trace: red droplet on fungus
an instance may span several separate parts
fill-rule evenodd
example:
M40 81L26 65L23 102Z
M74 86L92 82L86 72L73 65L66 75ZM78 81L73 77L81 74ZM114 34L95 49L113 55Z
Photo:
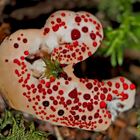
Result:
M90 94L84 94L83 97L85 100L89 100L91 98Z
M95 47L97 46L97 42L94 41L93 44L94 48Z
M108 86L112 87L110 86L112 86L112 82L110 81L107 82Z
M102 100L106 99L105 98L105 94L100 94L101 101Z
M133 90L136 88L134 84L130 84L130 89Z
M76 16L75 19L76 22L81 22L81 18L78 16Z
M73 29L71 32L71 36L72 40L76 40L80 38L81 36L81 34L79 30L77 29Z
M90 33L90 36L92 40L95 40L96 39L96 35L94 33Z
M23 43L27 43L27 39L25 37L23 40Z
M99 117L99 113L95 113L94 116L95 119Z
M118 84L117 82L115 85L116 88L119 88L120 86L119 82Z
M59 23L61 23L61 18L57 18L56 21Z
M107 105L106 104L104 101L101 101L100 104L100 108L106 108Z
M88 111L92 111L93 109L93 105L90 103L88 103L87 106Z
M18 43L14 43L14 48L18 48L19 46L19 44Z
M85 33L89 32L88 31L88 27L84 26L83 28L82 26L82 31Z
M109 94L107 96L107 101L112 101L112 96L113 95Z
M64 17L67 15L65 13L61 13L61 16Z
M92 89L93 86L92 83L87 83L86 86L89 90Z
M124 83L123 84L124 91L125 90L129 89L128 88L128 84Z
M59 28L59 25L57 24L51 28L54 30L52 31L57 32Z
M24 51L24 53L26 56L30 54L29 53L28 51Z
M46 27L44 30L44 35L48 34L50 30L50 28Z
M77 91L77 89L72 90L69 94L68 93L69 97L74 98L76 98L78 94Z

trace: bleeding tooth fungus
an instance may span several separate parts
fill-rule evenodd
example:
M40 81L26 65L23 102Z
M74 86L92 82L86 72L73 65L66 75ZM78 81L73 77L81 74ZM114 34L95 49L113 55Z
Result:
M102 131L106 129L110 126L112 120L114 120L118 112L122 112L131 108L134 104L135 92L135 85L125 78L124 77L120 77L100 82L98 80L79 78L74 75L73 65L84 60L94 53L100 45L103 38L103 30L101 24L96 17L87 12L58 11L52 14L47 20L45 26L41 29L37 29L19 30L8 37L4 40L0 47L0 89L12 108L32 114L42 120L51 122L52 124L79 128L87 130ZM42 58L48 53L52 60L57 60L62 65L66 65L63 68L63 72L59 78L50 76L52 77L49 78L42 76L45 70L45 64Z

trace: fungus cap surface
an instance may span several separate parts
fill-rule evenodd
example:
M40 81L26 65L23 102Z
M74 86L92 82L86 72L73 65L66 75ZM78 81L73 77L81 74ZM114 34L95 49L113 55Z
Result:
M117 111L122 112L131 108L134 104L135 92L135 85L125 78L123 77L119 77L105 81L100 82L94 79L85 79L76 77L73 72L73 66L74 64L84 60L94 53L99 46L103 38L103 30L100 22L94 16L89 13L85 12L59 11L51 15L46 22L45 26L41 29L20 30L12 34L4 40L0 47L0 89L7 100L12 107L18 110L30 113L42 120L50 122L57 125L80 128L87 130L102 131L108 128L111 123L111 120L114 120L117 115ZM48 78L42 76L45 70L45 64L42 58L47 55L50 56L52 60L56 60L61 64L66 64L67 66L63 68L63 73L61 73L59 79L52 76Z

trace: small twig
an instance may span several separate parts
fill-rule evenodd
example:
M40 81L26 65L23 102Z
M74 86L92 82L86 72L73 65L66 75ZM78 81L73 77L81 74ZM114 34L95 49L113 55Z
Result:
M54 126L55 134L56 134L57 140L64 140L61 135L59 130L57 126Z

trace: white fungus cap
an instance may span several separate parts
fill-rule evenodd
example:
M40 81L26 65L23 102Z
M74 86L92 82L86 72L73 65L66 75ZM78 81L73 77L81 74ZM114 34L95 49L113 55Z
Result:
M117 112L122 112L132 108L135 98L135 85L125 78L123 77L119 77L105 81L100 82L94 79L80 78L76 77L73 72L73 65L86 59L96 51L100 44L103 38L103 31L102 26L95 16L87 12L58 11L51 15L46 22L45 26L41 29L20 30L12 34L4 40L0 47L0 89L3 95L7 100L10 106L17 110L23 111L31 114L42 120L51 122L53 124L64 126L80 128L87 130L102 131L108 128L117 115ZM60 74L59 78L52 77L48 78L42 76L45 70L45 64L42 58L45 54L49 54L53 60L57 60L61 64L68 64L64 69L63 67L64 72Z

